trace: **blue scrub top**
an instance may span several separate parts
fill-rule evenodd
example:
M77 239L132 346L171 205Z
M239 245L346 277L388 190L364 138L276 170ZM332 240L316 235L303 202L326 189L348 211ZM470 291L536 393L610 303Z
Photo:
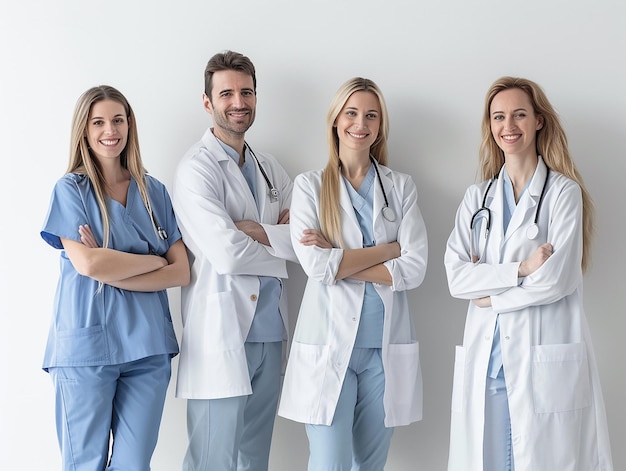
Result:
M258 276L260 282L256 308L252 323L245 342L261 343L266 342L281 342L283 338L283 322L279 308L279 302L282 290L281 282L278 278L267 276ZM258 210L259 208L257 193L256 180L258 170L256 160L247 145L244 150L244 163L240 168L253 196ZM232 160L239 165L239 154L235 149L218 139L219 143Z
M364 348L382 348L382 339L384 316L384 306L378 293L371 282L365 282L365 290L358 330L355 342L355 347ZM377 245L373 234L373 198L375 178L375 170L372 163L358 190L355 190L347 179L343 178L347 190L363 235L363 247L369 247Z
M502 358L500 332L499 319L498 315L494 332L492 348L488 369L488 377L496 379L503 365ZM507 172L505 170L503 182L504 201L503 214L503 232L506 234L507 229L513 214L517 206L515 200L513 186ZM520 199L530 184L530 179L520 194Z
M60 272L54 304L52 321L42 368L61 366L91 366L121 364L154 355L169 354L173 356L178 353L178 346L171 318L166 290L154 292L139 292L120 289L104 284L100 292L98 281L81 275L75 270L63 249L60 256ZM163 241L157 234L139 193L137 183L132 178L129 186L126 206L107 198L107 206L110 217L109 248L130 253L163 255L181 237L168 193L164 185L151 176L147 176L147 188L155 219L166 231L168 238ZM78 174L65 174L55 185L41 236L52 247L62 249L61 237L80 242L79 225L88 224L99 244L103 242L103 228L99 209L91 181L87 176Z

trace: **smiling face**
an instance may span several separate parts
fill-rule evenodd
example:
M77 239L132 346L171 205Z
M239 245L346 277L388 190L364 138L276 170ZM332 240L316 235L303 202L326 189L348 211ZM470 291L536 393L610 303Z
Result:
M367 91L359 91L354 93L349 97L336 119L335 124L337 134L339 141L339 150L341 155L342 150L363 151L369 152L370 148L378 136L381 122L381 113L379 100L375 94Z
M213 74L211 97L204 96L204 107L212 115L215 135L224 142L230 143L232 138L242 138L247 130L254 123L256 106L256 97L252 76L239 71L229 70L221 70Z
M94 103L90 112L87 124L86 135L89 146L97 159L102 163L108 160L118 158L125 147L127 143L129 126L128 118L124 106L118 102L110 99L107 99Z
M501 91L493 98L490 108L490 119L492 136L497 144L506 156L537 157L536 144L536 134L543 124L543 119L535 114L530 98L524 91L518 88L512 88Z

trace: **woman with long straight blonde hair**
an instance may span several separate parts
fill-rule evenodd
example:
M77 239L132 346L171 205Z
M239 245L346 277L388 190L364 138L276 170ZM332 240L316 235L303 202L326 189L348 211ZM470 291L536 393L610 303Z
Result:
M115 88L104 85L90 88L78 99L73 116L69 165L67 172L55 185L41 237L51 246L61 250L61 269L43 367L51 376L55 388L57 434L62 456L62 469L76 471L100 471L104 469L149 469L151 456L156 445L160 421L171 371L171 358L179 352L170 314L166 289L187 284L190 276L187 256L165 186L145 172L140 155L135 116L126 98Z
M457 347L453 386L449 470L520 471L552 470L567 471L611 471L612 465L604 405L590 334L583 307L583 272L588 267L593 220L591 199L569 153L566 136L556 112L539 86L526 78L503 77L494 82L486 94L480 152L480 170L484 181L468 188L456 215L454 228L448 240L444 261L451 295L469 301L463 344Z
M372 80L358 77L345 82L336 93L327 116L329 159L325 169L303 173L295 178L291 209L290 230L295 251L308 279L297 322L282 393L279 415L305 424L310 446L309 470L346 470L355 469L382 470L386 462L394 427L420 420L422 415L422 383L418 344L406 292L419 286L424 279L427 262L427 234L417 202L417 192L411 176L387 168L388 113L381 91Z

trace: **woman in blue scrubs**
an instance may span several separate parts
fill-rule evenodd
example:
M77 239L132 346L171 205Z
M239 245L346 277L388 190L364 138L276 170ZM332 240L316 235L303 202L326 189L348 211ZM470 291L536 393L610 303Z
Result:
M54 248L61 249L60 272L43 368L50 373L55 388L57 433L62 455L62 469L76 471L127 470L148 471L155 446L171 370L171 358L179 352L169 310L166 289L187 284L190 276L187 256L165 186L145 172L140 155L135 116L126 98L111 86L98 86L88 90L78 99L73 116L69 166L66 173L55 185L41 236Z

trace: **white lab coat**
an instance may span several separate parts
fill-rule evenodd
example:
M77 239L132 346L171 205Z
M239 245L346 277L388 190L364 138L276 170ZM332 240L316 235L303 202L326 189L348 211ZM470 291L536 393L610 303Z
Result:
M294 248L308 279L300 310L288 361L278 415L303 423L331 425L356 336L365 287L365 282L349 279L334 281L343 253L343 249L325 249L299 244L304 229L320 229L319 216L319 199L321 183L321 170L300 175L295 179L291 216L291 231ZM380 175L391 207L396 212L396 221L390 222L382 217L383 195L377 182L373 201L374 235L377 244L398 241L401 247L401 257L384 263L393 277L393 286L374 285L384 304L384 319L382 357L385 374L385 426L390 427L408 424L422 418L422 379L419 358L419 348L408 303L406 291L420 285L424 278L427 264L427 238L425 226L417 202L417 192L411 177L380 166ZM362 248L362 234L346 188L341 183L340 196L341 216L344 241L347 248Z
M540 157L535 174L513 215L505 235L503 231L503 176L499 177L490 190L486 205L491 209L492 223L484 261L477 264L471 263L469 255L470 221L472 215L481 205L487 182L469 187L456 215L455 226L447 244L445 264L451 296L468 300L491 295L492 308L480 308L469 302L462 346L457 346L453 382L449 471L482 470L485 391L487 373L497 313L499 317L502 354L511 418L513 452L516 471L608 471L613 469L603 399L589 330L583 309L581 260L582 252L582 201L580 188L575 182L555 172L550 172L545 195L539 214L539 236L533 240L526 238L527 227L532 224L547 170L546 166ZM523 279L517 276L518 264L529 257L545 241L553 244L554 254L536 271Z
M229 157L211 131L207 130L200 141L187 152L178 165L174 179L172 198L177 220L190 257L191 283L181 289L182 301L183 332L176 389L177 397L193 399L212 399L252 394L244 346L254 316L259 289L259 276L287 277L286 260L297 261L291 245L288 225L276 225L280 212L289 207L292 191L292 183L288 175L272 156L258 152L256 154L270 180L279 191L279 201L270 201L267 184L257 167L256 183L259 202L259 211L244 176L233 159ZM271 247L258 243L236 228L235 222L242 220L252 220L262 224L269 238ZM283 289L279 310L287 327L287 304Z

